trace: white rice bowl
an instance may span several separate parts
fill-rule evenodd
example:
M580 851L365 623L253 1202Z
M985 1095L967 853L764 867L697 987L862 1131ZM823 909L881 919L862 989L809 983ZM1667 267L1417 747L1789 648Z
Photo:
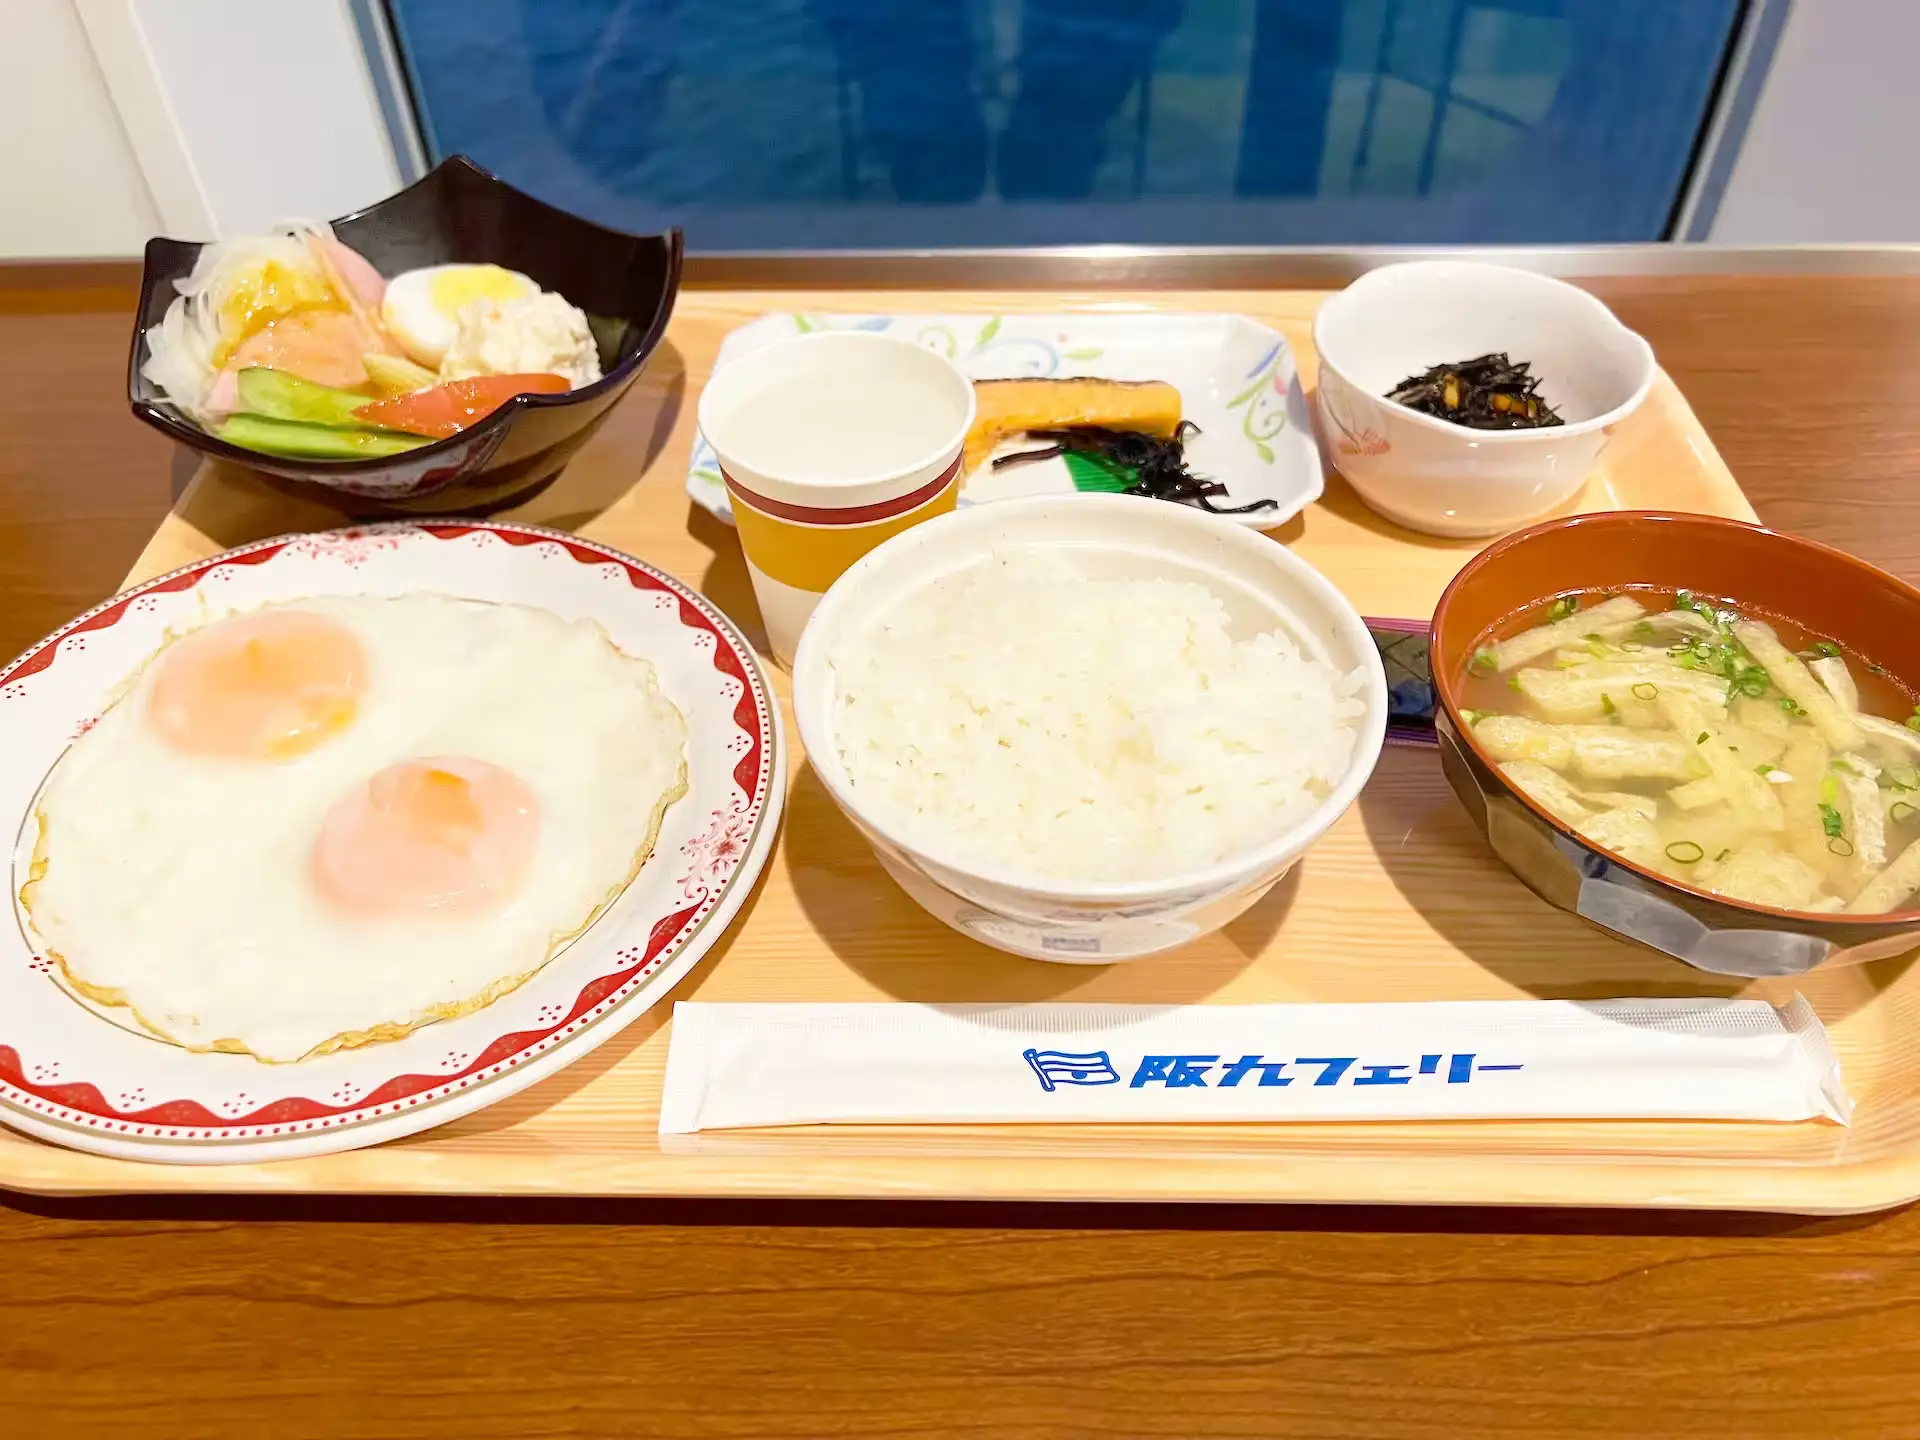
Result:
M999 547L984 561L928 582L869 618L844 625L826 656L832 673L831 733L853 797L874 822L918 848L989 873L1023 873L1043 882L1146 883L1205 869L1270 844L1307 819L1352 770L1368 714L1366 668L1339 669L1278 627L1238 636L1221 598L1197 580L1096 574L1069 549L1030 545Z

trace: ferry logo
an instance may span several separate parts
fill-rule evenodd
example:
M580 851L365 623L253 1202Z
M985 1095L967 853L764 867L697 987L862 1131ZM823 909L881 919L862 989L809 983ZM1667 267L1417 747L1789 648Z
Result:
M1117 1084L1121 1078L1105 1051L1078 1053L1030 1049L1023 1051L1023 1058L1033 1071L1044 1091L1051 1093L1059 1086L1095 1086Z

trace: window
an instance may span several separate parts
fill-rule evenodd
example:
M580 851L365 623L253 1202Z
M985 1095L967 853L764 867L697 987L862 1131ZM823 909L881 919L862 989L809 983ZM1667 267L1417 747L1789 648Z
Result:
M431 159L464 152L531 193L632 231L682 224L697 250L1106 244L1228 245L1656 240L1667 234L1741 10L1740 0L462 0L388 0Z

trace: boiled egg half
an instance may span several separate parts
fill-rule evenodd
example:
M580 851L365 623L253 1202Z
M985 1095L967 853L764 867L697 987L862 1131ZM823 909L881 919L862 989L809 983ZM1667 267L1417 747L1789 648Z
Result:
M382 319L389 332L414 362L436 371L458 333L461 309L474 301L509 302L540 294L540 287L526 275L491 264L450 264L407 271L388 283L382 305Z

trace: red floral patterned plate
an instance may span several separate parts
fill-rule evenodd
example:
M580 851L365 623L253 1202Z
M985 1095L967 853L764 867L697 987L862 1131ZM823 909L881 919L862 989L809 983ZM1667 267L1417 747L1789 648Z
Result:
M16 924L0 928L0 1121L45 1140L118 1157L171 1162L261 1161L358 1147L435 1127L512 1095L595 1049L665 996L734 919L774 844L786 770L777 708L751 649L721 612L680 582L626 555L560 532L489 522L421 522L267 539L149 581L78 618L0 671L0 814L16 834L11 882ZM17 903L35 827L27 823L33 798L55 761L169 631L280 600L326 595L395 595L415 591L540 606L567 617L595 619L624 651L650 659L667 694L688 718L688 793L667 812L653 855L613 907L527 983L478 1012L421 1028L405 1038L281 1066L240 1055L191 1053L104 1018L58 985Z

